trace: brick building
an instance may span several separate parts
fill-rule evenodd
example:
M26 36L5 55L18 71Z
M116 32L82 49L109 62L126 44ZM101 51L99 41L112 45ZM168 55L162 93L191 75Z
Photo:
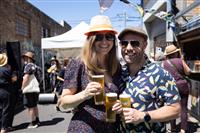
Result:
M61 34L71 29L71 26L65 22L62 25L58 23L47 15L34 6L26 0L0 0L0 47L2 48L6 48L6 44L9 42L19 42L20 46L20 54L27 50L31 50L34 51L37 56L36 60L40 65L41 59L41 38L54 36L57 35Z

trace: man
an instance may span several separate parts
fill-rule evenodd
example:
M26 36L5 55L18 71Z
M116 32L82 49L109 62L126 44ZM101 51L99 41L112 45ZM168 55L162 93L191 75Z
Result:
M121 108L121 104L119 102L113 106L113 110L117 111L118 113L123 112L124 121L128 126L125 127L127 132L132 132L155 133L165 133L166 131L165 126L165 122L178 117L180 112L180 97L174 80L170 74L166 71L154 63L150 62L145 53L145 49L147 45L147 34L141 29L130 27L125 29L120 33L118 37L120 41L122 55L126 63L123 67L122 79L126 82L126 86L122 93L125 93L131 95L132 101L132 108Z

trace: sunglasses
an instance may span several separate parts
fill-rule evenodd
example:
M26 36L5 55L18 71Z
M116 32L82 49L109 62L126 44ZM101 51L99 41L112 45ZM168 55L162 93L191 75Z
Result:
M114 41L115 39L115 35L114 35L110 33L105 33L107 34L96 34L95 37L96 35L95 41L103 41L104 37L106 37L104 38L108 41Z
M121 46L123 47L127 47L129 43L130 43L132 47L139 47L140 46L140 42L138 41L134 41L130 40L132 41L128 41L122 40L124 41L120 41Z

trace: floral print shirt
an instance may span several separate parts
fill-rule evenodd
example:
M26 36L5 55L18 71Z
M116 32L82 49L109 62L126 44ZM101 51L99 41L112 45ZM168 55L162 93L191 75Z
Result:
M157 109L165 105L170 105L174 103L176 103L180 101L180 97L178 91L178 90L175 84L175 81L171 75L166 71L156 64L151 62L147 59L145 64L134 77L129 77L128 66L124 64L122 72L123 81L126 82L126 87L124 91L122 92L125 93L130 94L134 102L132 103L132 107L138 110L143 111L148 111ZM149 123L145 123L143 122L137 125L131 125L128 132L130 131L140 133L165 133L166 131L165 123L161 122Z

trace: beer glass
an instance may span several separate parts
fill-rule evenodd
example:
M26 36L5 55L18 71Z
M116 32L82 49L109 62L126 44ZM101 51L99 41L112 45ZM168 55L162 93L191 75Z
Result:
M113 110L112 112L112 107L115 103L117 99L117 94L115 93L106 93L106 121L109 122L115 122L116 120L116 114Z
M131 108L131 96L127 94L120 94L119 97L120 100L123 108Z
M95 95L94 98L96 106L97 105L103 105L105 100L104 99L104 75L91 75L91 81L100 83L101 85L101 92L100 93Z

